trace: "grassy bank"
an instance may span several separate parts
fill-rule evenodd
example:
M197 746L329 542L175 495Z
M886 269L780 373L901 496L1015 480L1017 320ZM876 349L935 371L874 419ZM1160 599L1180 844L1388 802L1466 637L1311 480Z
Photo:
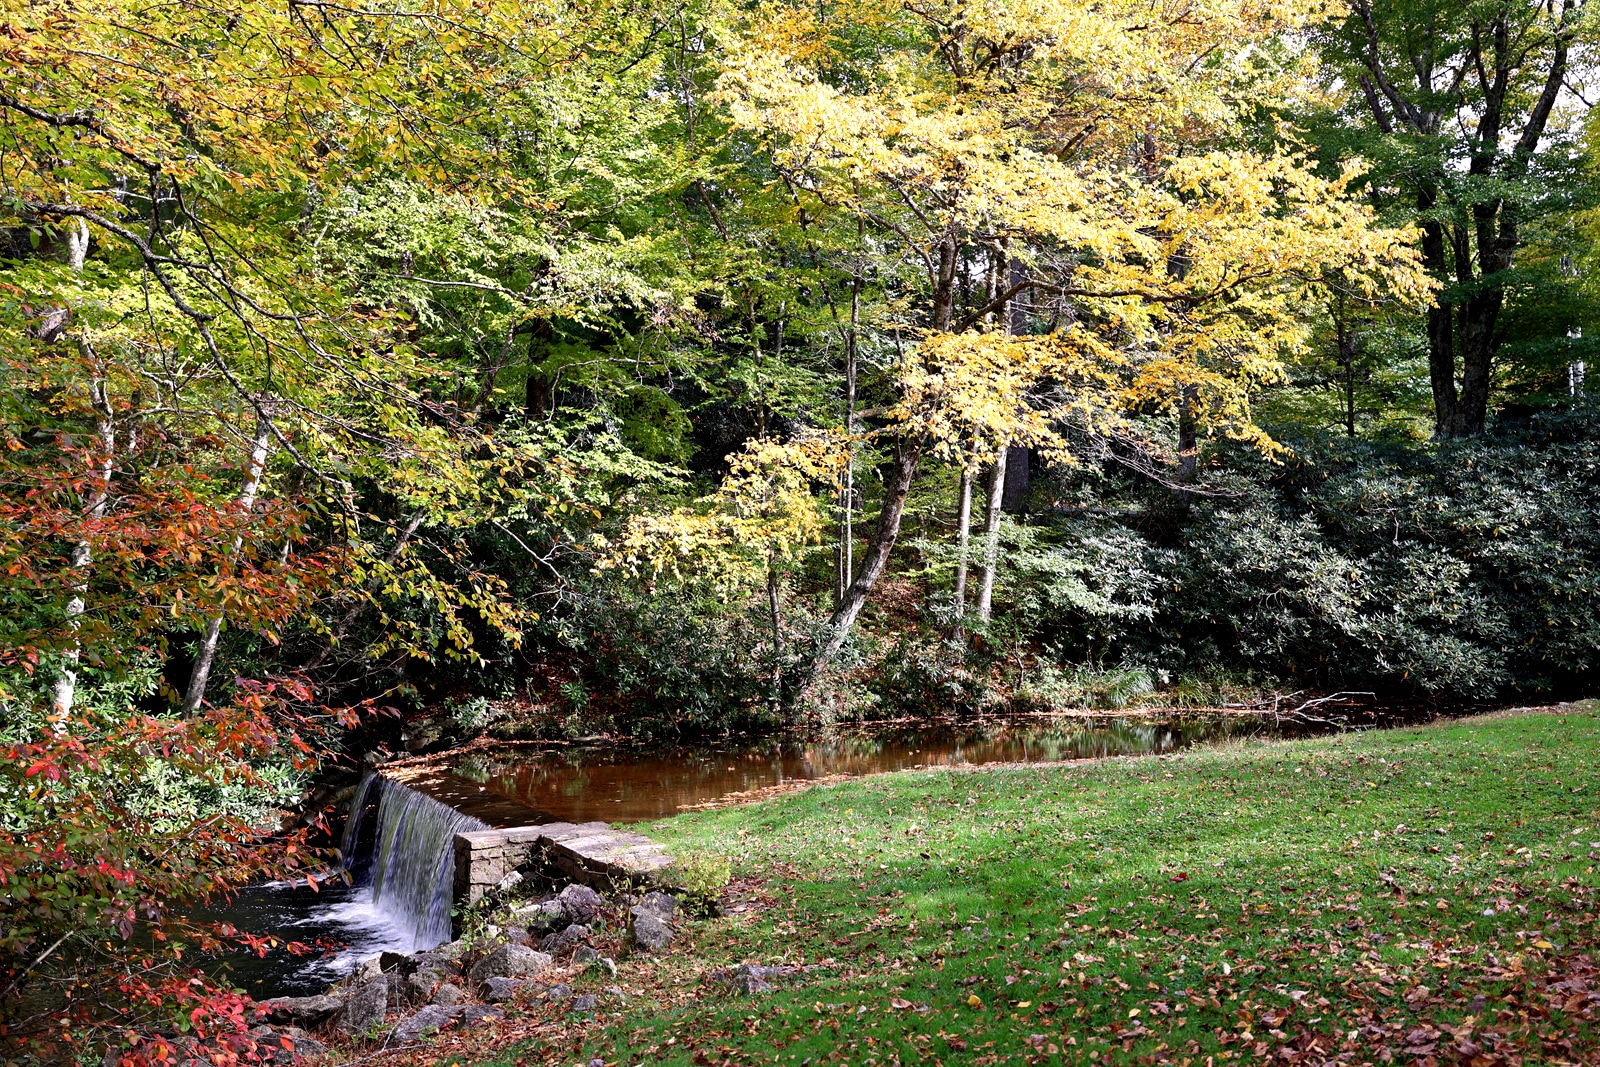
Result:
M1592 703L1394 731L1054 767L898 773L809 791L757 805L685 815L644 828L677 849L716 852L733 858L738 913L694 926L664 960L625 959L621 976L591 984L620 987L587 1022L534 1010L519 1023L521 1042L490 1055L458 1037L430 1054L438 1062L775 1063L1225 1062L1242 1060L1500 1064L1596 1062L1596 864L1600 857L1600 715ZM767 996L737 997L708 973L743 960L814 967Z

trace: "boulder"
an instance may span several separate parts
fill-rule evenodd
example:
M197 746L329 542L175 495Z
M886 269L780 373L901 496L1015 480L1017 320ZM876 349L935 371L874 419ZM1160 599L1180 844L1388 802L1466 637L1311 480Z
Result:
M575 884L563 888L558 898L569 919L575 923L587 923L596 917L604 906L604 899L594 890L586 886Z
M461 1010L459 1006L453 1007L430 1005L401 1021L390 1034L387 1044L392 1047L410 1044L430 1032L438 1030L454 1021Z
M529 984L529 980L504 977L493 977L488 979L483 983L484 999L491 1003L499 1003L512 999L517 992Z
M387 1043L391 1048L414 1043L426 1035L453 1023L464 1026L489 1020L504 1019L504 1012L498 1008L479 1005L458 1005L452 1006L430 1005L401 1021L390 1034Z
M506 1017L504 1012L501 1008L470 1004L462 1006L461 1013L458 1017L458 1025L465 1027L502 1020Z
M563 983L557 983L546 988L543 992L544 999L554 1003L561 1002L571 995L572 991L570 987Z
M382 956L378 955L362 960L345 980L346 985L352 988L366 983L382 975L385 969L382 965Z
M636 906L633 910L631 930L635 944L646 952L659 952L671 944L674 934L671 927L652 911Z
M531 977L542 973L553 964L552 956L521 945L507 944L499 947L472 966L469 976L472 984L477 987L493 977Z
M338 1027L343 1033L351 1035L366 1033L383 1022L388 1009L389 989L389 979L380 972L379 977L370 980L352 990L346 1000L338 1019Z
M533 930L547 930L570 921L566 909L560 900L551 900L518 909L511 914L511 919L514 924L521 925Z
M617 965L610 957L598 956L587 964L591 970L602 972L613 979L617 974Z
M774 991L774 986L762 979L752 974L736 974L731 981L731 985L736 992L746 995L754 995L770 993Z
M289 1050L296 1057L305 1058L318 1057L324 1055L328 1052L328 1047L320 1042L303 1034L299 1036L288 1038L291 1046Z
M566 951L586 942L590 938L589 926L575 923L563 930L549 935L543 939L540 947L547 953L558 953Z
M320 1026L345 1006L345 995L318 995L305 997L281 997L266 1001L262 1006L269 1021L274 1023L313 1027Z
M437 988L443 983L447 982L452 975L448 972L432 966L424 966L408 976L400 987L400 994L406 1002L414 1004L425 1004L431 1001Z
M461 987L451 983L443 983L435 992L431 1000L433 1005L452 1006L462 1003L468 996Z
M667 893L659 891L652 891L645 894L635 906L652 912L665 921L671 923L675 918L680 905L677 898Z
M577 965L583 965L588 964L600 958L600 952L589 945L582 945L574 952L573 963Z
M403 977L408 976L417 970L421 962L419 955L415 954L386 951L378 956L380 969L385 973L397 974Z
M597 997L592 994L582 994L574 999L569 1011L573 1013L582 1013L595 1011L598 1003Z

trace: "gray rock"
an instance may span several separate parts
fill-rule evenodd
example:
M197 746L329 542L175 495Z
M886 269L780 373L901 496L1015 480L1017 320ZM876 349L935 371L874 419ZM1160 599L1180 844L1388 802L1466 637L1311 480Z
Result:
M504 1002L513 998L517 992L529 984L529 980L504 977L493 977L488 979L483 983L484 999L492 1003Z
M574 952L573 963L577 965L583 965L588 964L600 958L600 953L592 947L587 945L582 945Z
M479 1005L463 1005L459 1020L462 1027L503 1020L506 1015L501 1008Z
M496 1007L469 1004L451 1006L431 1005L420 1010L397 1025L386 1042L390 1048L413 1043L430 1033L439 1030L452 1023L465 1027L504 1019L504 1011Z
M763 980L781 979L791 977L800 972L798 967L790 965L779 965L769 966L753 964L742 964L733 971L733 977L748 976Z
M588 926L575 923L570 925L564 930L551 934L544 938L540 946L544 952L551 953L563 952L587 941L590 936L590 930Z
M430 1005L401 1021L390 1034L387 1043L391 1048L413 1043L428 1033L438 1030L454 1021L463 1010L461 1006L450 1007L434 1005Z
M543 992L544 998L553 1003L560 1002L564 1000L571 995L572 991L570 987L563 983L557 983L546 988Z
M471 944L468 940L463 938L441 945L418 955L419 960L431 960L439 963L459 960L463 956L472 948Z
M542 973L552 965L554 959L549 955L521 945L507 944L498 948L472 966L470 974L471 983L477 987L492 977L530 977Z
M416 971L419 967L421 962L419 956L415 954L386 951L378 956L380 968L384 973L398 974L403 977L408 976Z
M346 1000L345 995L319 995L306 997L285 997L272 999L263 1004L268 1020L275 1023L292 1024L314 1027L323 1023L343 1008Z
M460 987L452 983L444 983L436 990L431 1000L433 1005L452 1006L462 1003L467 997L465 991Z
M604 973L610 977L615 977L617 973L617 966L614 960L607 957L597 955L593 960L589 961L589 969Z
M584 994L575 998L569 1010L572 1013L582 1013L595 1011L598 1003L597 997L592 994Z
M449 973L432 966L425 966L408 976L400 987L400 994L406 1002L414 1004L425 1004L431 1001L437 988L451 977Z
M574 884L563 889L558 898L568 917L575 923L585 923L595 918L604 906L604 899L594 890L586 886Z
M320 1042L303 1034L289 1039L292 1045L291 1051L295 1056L303 1058L319 1057L328 1053L328 1047Z
M659 891L652 891L647 893L641 898L636 906L652 912L665 921L670 922L675 918L679 907L677 898L667 893Z
M381 976L384 972L381 955L371 957L362 961L358 965L345 980L346 985L351 988L355 988Z
M381 972L379 976L353 989L346 1001L338 1019L338 1027L343 1033L352 1035L365 1033L383 1022L388 1009L389 981Z
M551 900L515 910L511 916L512 922L536 930L547 930L570 921L565 908L559 900Z
M671 927L653 912L636 906L631 927L633 938L636 945L647 952L659 952L671 944L674 935Z
M524 878L521 872L514 870L499 881L496 885L496 889L501 892L509 892L523 883Z
M540 937L535 931L526 926L520 925L512 925L505 930L503 936L506 943L517 944L532 947L539 943Z
M746 995L766 994L774 991L774 986L760 978L750 974L736 974L732 980L731 984L736 992Z

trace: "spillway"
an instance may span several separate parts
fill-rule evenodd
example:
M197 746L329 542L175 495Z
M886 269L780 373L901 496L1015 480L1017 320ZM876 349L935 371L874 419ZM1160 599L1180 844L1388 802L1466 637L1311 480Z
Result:
M452 933L451 911L454 876L454 838L457 833L490 829L489 824L396 781L372 773L362 783L354 799L341 844L347 867L364 873L370 867L370 906L411 936L411 950L427 949L448 941ZM377 793L376 827L369 857L362 854L361 825L373 791Z

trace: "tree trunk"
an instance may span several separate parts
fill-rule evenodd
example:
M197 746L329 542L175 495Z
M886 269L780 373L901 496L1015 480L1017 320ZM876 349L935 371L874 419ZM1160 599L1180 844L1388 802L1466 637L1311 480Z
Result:
M973 474L964 461L961 473L958 506L957 525L958 547L954 594L954 611L958 619L963 617L965 609L965 599L968 571L968 560L970 533Z
M986 623L991 619L992 597L998 554L998 530L1001 516L1009 449L1003 446L999 451L990 475L986 508L984 555L977 609L978 616L981 621Z
M271 421L273 406L270 401L263 401L258 412L257 428L244 483L238 501L240 511L247 514L252 510L265 470L271 435ZM221 611L207 623L196 657L182 707L186 714L193 714L203 703L224 617ZM232 551L236 556L243 547L244 536L242 532L235 536Z
M1025 446L1012 446L1007 449L1006 474L1002 497L1002 510L1011 514L1021 514L1025 512L1030 483L1031 449Z
M945 331L950 328L954 303L954 286L956 267L956 244L952 237L946 236L939 245L939 265L934 287L932 325L935 331Z
M1461 305L1459 316L1459 347L1461 367L1461 381L1453 436L1462 437L1480 435L1486 429L1488 401L1493 359L1498 343L1496 332L1500 311L1503 305L1503 289L1493 288L1480 291Z
M772 669L772 702L775 707L781 706L783 688L781 610L779 591L779 576L777 566L777 555L775 551L770 554L767 576L767 591L773 650Z
M63 665L53 688L52 705L56 730L65 730L65 721L74 706L82 648L77 636L80 629L80 618L86 609L87 573L93 558L89 540L80 540L73 548L70 558L70 568L81 575L73 581L73 594L65 608L67 630L72 636L72 643L63 654ZM90 386L92 402L97 412L96 433L99 450L95 486L85 510L87 517L94 523L104 519L109 501L115 451L115 426L106 381L97 378Z
M846 444L845 465L841 501L840 541L836 564L835 608L842 603L854 577L853 538L854 468L853 442ZM852 437L855 432L858 356L858 333L862 279L858 271L852 281L850 323L845 337L846 433Z
M883 574L899 534L904 509L921 455L922 447L919 442L901 441L897 450L894 468L888 483L874 536L862 560L862 566L829 621L826 638L813 663L802 691L802 697L812 692L821 679L826 669L842 648L869 595Z

